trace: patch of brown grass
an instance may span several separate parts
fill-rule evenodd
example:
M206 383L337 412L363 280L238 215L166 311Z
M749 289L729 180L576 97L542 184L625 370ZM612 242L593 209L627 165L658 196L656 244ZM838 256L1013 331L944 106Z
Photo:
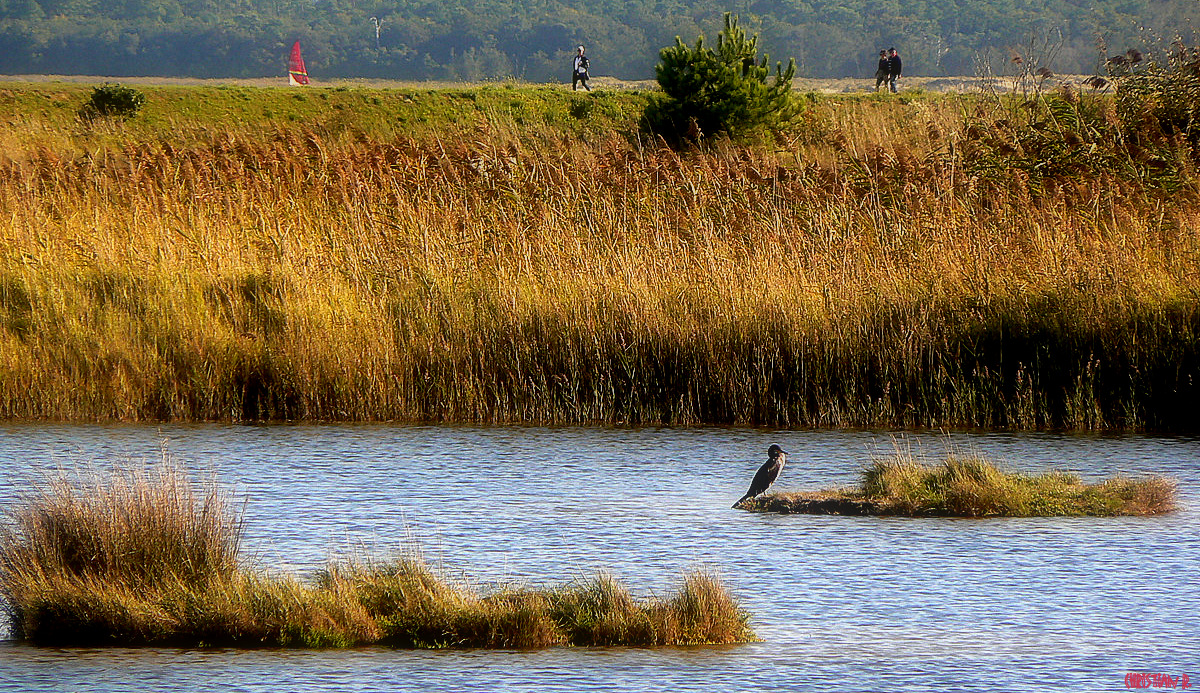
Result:
M606 574L558 588L540 589L506 586L482 592L440 577L418 558L333 565L311 586L288 576L271 576L238 563L242 521L215 486L197 487L177 468L165 467L156 472L120 469L110 478L53 479L9 511L9 520L0 536L0 591L16 636L40 645L133 645L339 647L373 644L409 647L539 648L560 645L628 645L645 646L743 642L754 639L746 614L716 577L704 572L688 573L678 591L663 598L636 599L617 581Z
M939 464L926 464L905 452L872 462L863 472L861 485L856 488L763 496L751 502L748 508L787 513L983 517L1156 515L1173 511L1176 507L1176 488L1173 481L1160 477L1139 478L1114 477L1095 484L1084 483L1074 474L1059 472L1030 475L1003 471L990 461L977 456L950 456Z

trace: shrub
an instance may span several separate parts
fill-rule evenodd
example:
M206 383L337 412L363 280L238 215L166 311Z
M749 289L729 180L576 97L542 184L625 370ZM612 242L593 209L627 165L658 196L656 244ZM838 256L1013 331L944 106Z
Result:
M757 57L757 34L748 39L738 24L738 16L726 13L724 28L718 37L716 50L704 46L704 37L700 35L694 48L686 46L678 36L675 45L661 50L655 77L665 94L646 107L643 126L671 142L695 141L720 134L741 137L764 129L777 130L793 121L799 111L790 94L791 81L795 73L794 59L790 60L786 70L777 62L774 80L769 83L768 56Z
M1110 58L1106 63L1110 77L1115 83L1117 112L1130 140L1134 142L1154 142L1164 137L1183 136L1194 147L1200 144L1200 47L1188 46L1178 39L1160 58L1148 57L1139 51L1131 50L1122 55Z
M98 117L111 117L126 119L134 116L143 108L145 101L144 93L135 89L117 84L106 83L96 88L80 110L80 116L86 120Z

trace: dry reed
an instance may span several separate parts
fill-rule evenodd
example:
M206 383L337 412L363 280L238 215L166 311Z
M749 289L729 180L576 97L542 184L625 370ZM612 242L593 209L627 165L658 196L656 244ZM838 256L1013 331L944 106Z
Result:
M444 130L413 136L361 127L341 110L339 125L189 126L183 113L172 114L175 128L75 133L30 122L28 143L7 138L0 169L0 418L163 420L382 420L727 423L814 425L1196 430L1188 407L1200 394L1200 207L1186 155L1178 163L1182 183L1168 196L1143 175L1098 167L1035 176L1036 161L997 151L1031 144L995 124L1003 119L981 100L926 101L820 101L811 106L798 140L772 151L723 145L681 154L621 135L619 125L579 133L567 127L483 108Z

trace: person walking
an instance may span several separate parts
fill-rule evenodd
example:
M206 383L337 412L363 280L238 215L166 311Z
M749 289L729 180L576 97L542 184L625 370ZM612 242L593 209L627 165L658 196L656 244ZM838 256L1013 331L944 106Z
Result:
M879 55L879 59L877 69L875 75L876 80L875 87L875 91L878 92L881 86L887 85L889 78L889 62L888 55L886 50L880 50Z
M892 93L897 93L897 79L901 76L902 68L902 62L897 50L893 46L890 50L887 60L888 66L888 80L889 88Z
M589 76L588 72L589 66L589 61L585 54L585 47L581 45L577 47L577 52L574 57L572 65L572 74L573 90L577 90L579 84L581 83L587 91L591 91L588 84Z

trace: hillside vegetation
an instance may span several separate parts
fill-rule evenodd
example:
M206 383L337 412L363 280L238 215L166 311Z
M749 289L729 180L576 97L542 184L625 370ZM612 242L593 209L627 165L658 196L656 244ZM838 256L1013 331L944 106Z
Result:
M909 75L972 75L981 59L999 70L1013 52L1033 53L1049 68L1060 73L1091 73L1106 55L1141 46L1146 31L1168 38L1200 21L1200 7L1192 0L1060 0L1049 3L991 0L906 3L897 1L829 0L716 4L704 0L661 2L600 0L581 4L559 0L399 2L384 0L364 4L347 0L272 0L268 2L173 0L0 0L0 74L91 74L123 76L254 77L285 75L288 50L294 40L302 40L309 71L318 80L349 77L470 80L516 77L534 82L569 80L570 57L578 44L587 44L595 74L631 79L652 79L659 51L680 36L690 44L700 33L716 36L724 11L738 12L750 33L761 33L765 49L776 59L796 58L800 77L871 77L879 48L899 47Z
M1200 368L1200 218L1191 99L1131 110L1109 95L1070 91L1023 100L989 95L806 97L796 125L773 141L672 151L636 128L649 94L503 86L456 90L147 88L143 112L129 120L77 118L88 90L55 84L0 89L7 125L0 138L0 412L3 418L162 420L422 420L1045 428L1195 431Z

